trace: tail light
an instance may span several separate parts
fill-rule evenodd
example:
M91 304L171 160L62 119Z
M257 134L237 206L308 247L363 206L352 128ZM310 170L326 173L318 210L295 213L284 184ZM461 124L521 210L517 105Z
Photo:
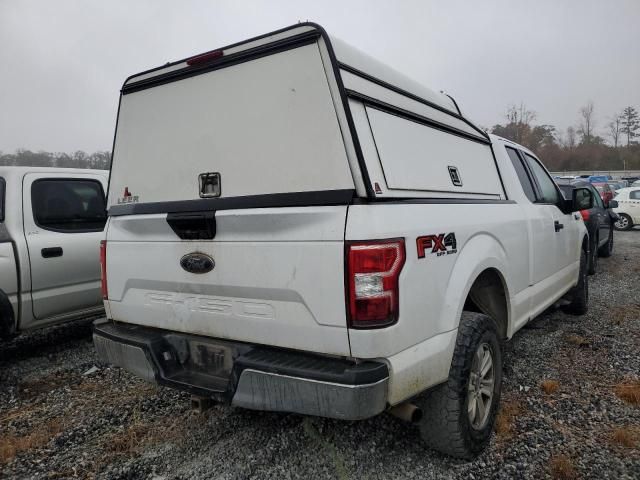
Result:
M590 213L589 210L580 210L580 213L582 217L583 221L588 221L590 217Z
M107 277L106 276L107 273L106 268L106 251L107 243L105 239L100 242L100 261L101 283L101 289L102 297L104 300L108 299Z
M405 262L405 246L403 238L390 240L357 242L347 242L346 249L346 264L348 296L348 310L349 326L353 328L376 328L385 327L393 324L397 321L399 313L399 276Z

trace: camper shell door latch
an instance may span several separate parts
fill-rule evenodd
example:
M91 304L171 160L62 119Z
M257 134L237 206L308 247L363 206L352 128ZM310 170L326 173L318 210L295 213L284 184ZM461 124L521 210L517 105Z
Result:
M213 198L220 197L221 193L221 178L219 172L206 172L204 173L200 173L198 177L199 191L199 196L202 198Z

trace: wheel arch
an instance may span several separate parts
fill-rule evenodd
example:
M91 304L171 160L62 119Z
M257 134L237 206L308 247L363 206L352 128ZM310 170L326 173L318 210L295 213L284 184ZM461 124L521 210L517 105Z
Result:
M508 264L505 249L495 237L489 234L481 233L471 238L465 245L454 267L447 286L443 315L452 328L458 328L463 309L470 306L469 302L470 296L476 297L472 302L478 311L486 314L493 318L498 324L499 331L502 338L507 338L509 333L512 320L512 307L510 299ZM480 301L480 296L487 294L490 301L486 302Z

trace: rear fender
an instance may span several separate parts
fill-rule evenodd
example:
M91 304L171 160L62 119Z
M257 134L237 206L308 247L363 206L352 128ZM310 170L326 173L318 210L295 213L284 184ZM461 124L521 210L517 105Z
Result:
M508 263L505 249L497 238L487 233L479 233L468 240L459 255L449 278L442 315L442 320L447 331L458 328L463 308L467 297L475 281L482 272L488 269L494 269L501 278L505 292L508 316L507 332L510 332L510 326L512 317L510 295L508 288L509 282L507 267Z

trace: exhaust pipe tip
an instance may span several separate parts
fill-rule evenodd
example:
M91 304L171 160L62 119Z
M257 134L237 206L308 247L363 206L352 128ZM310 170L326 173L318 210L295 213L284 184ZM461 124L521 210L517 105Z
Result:
M390 409L389 413L404 421L412 423L419 423L423 417L423 413L421 409L415 405L407 402L395 406Z

